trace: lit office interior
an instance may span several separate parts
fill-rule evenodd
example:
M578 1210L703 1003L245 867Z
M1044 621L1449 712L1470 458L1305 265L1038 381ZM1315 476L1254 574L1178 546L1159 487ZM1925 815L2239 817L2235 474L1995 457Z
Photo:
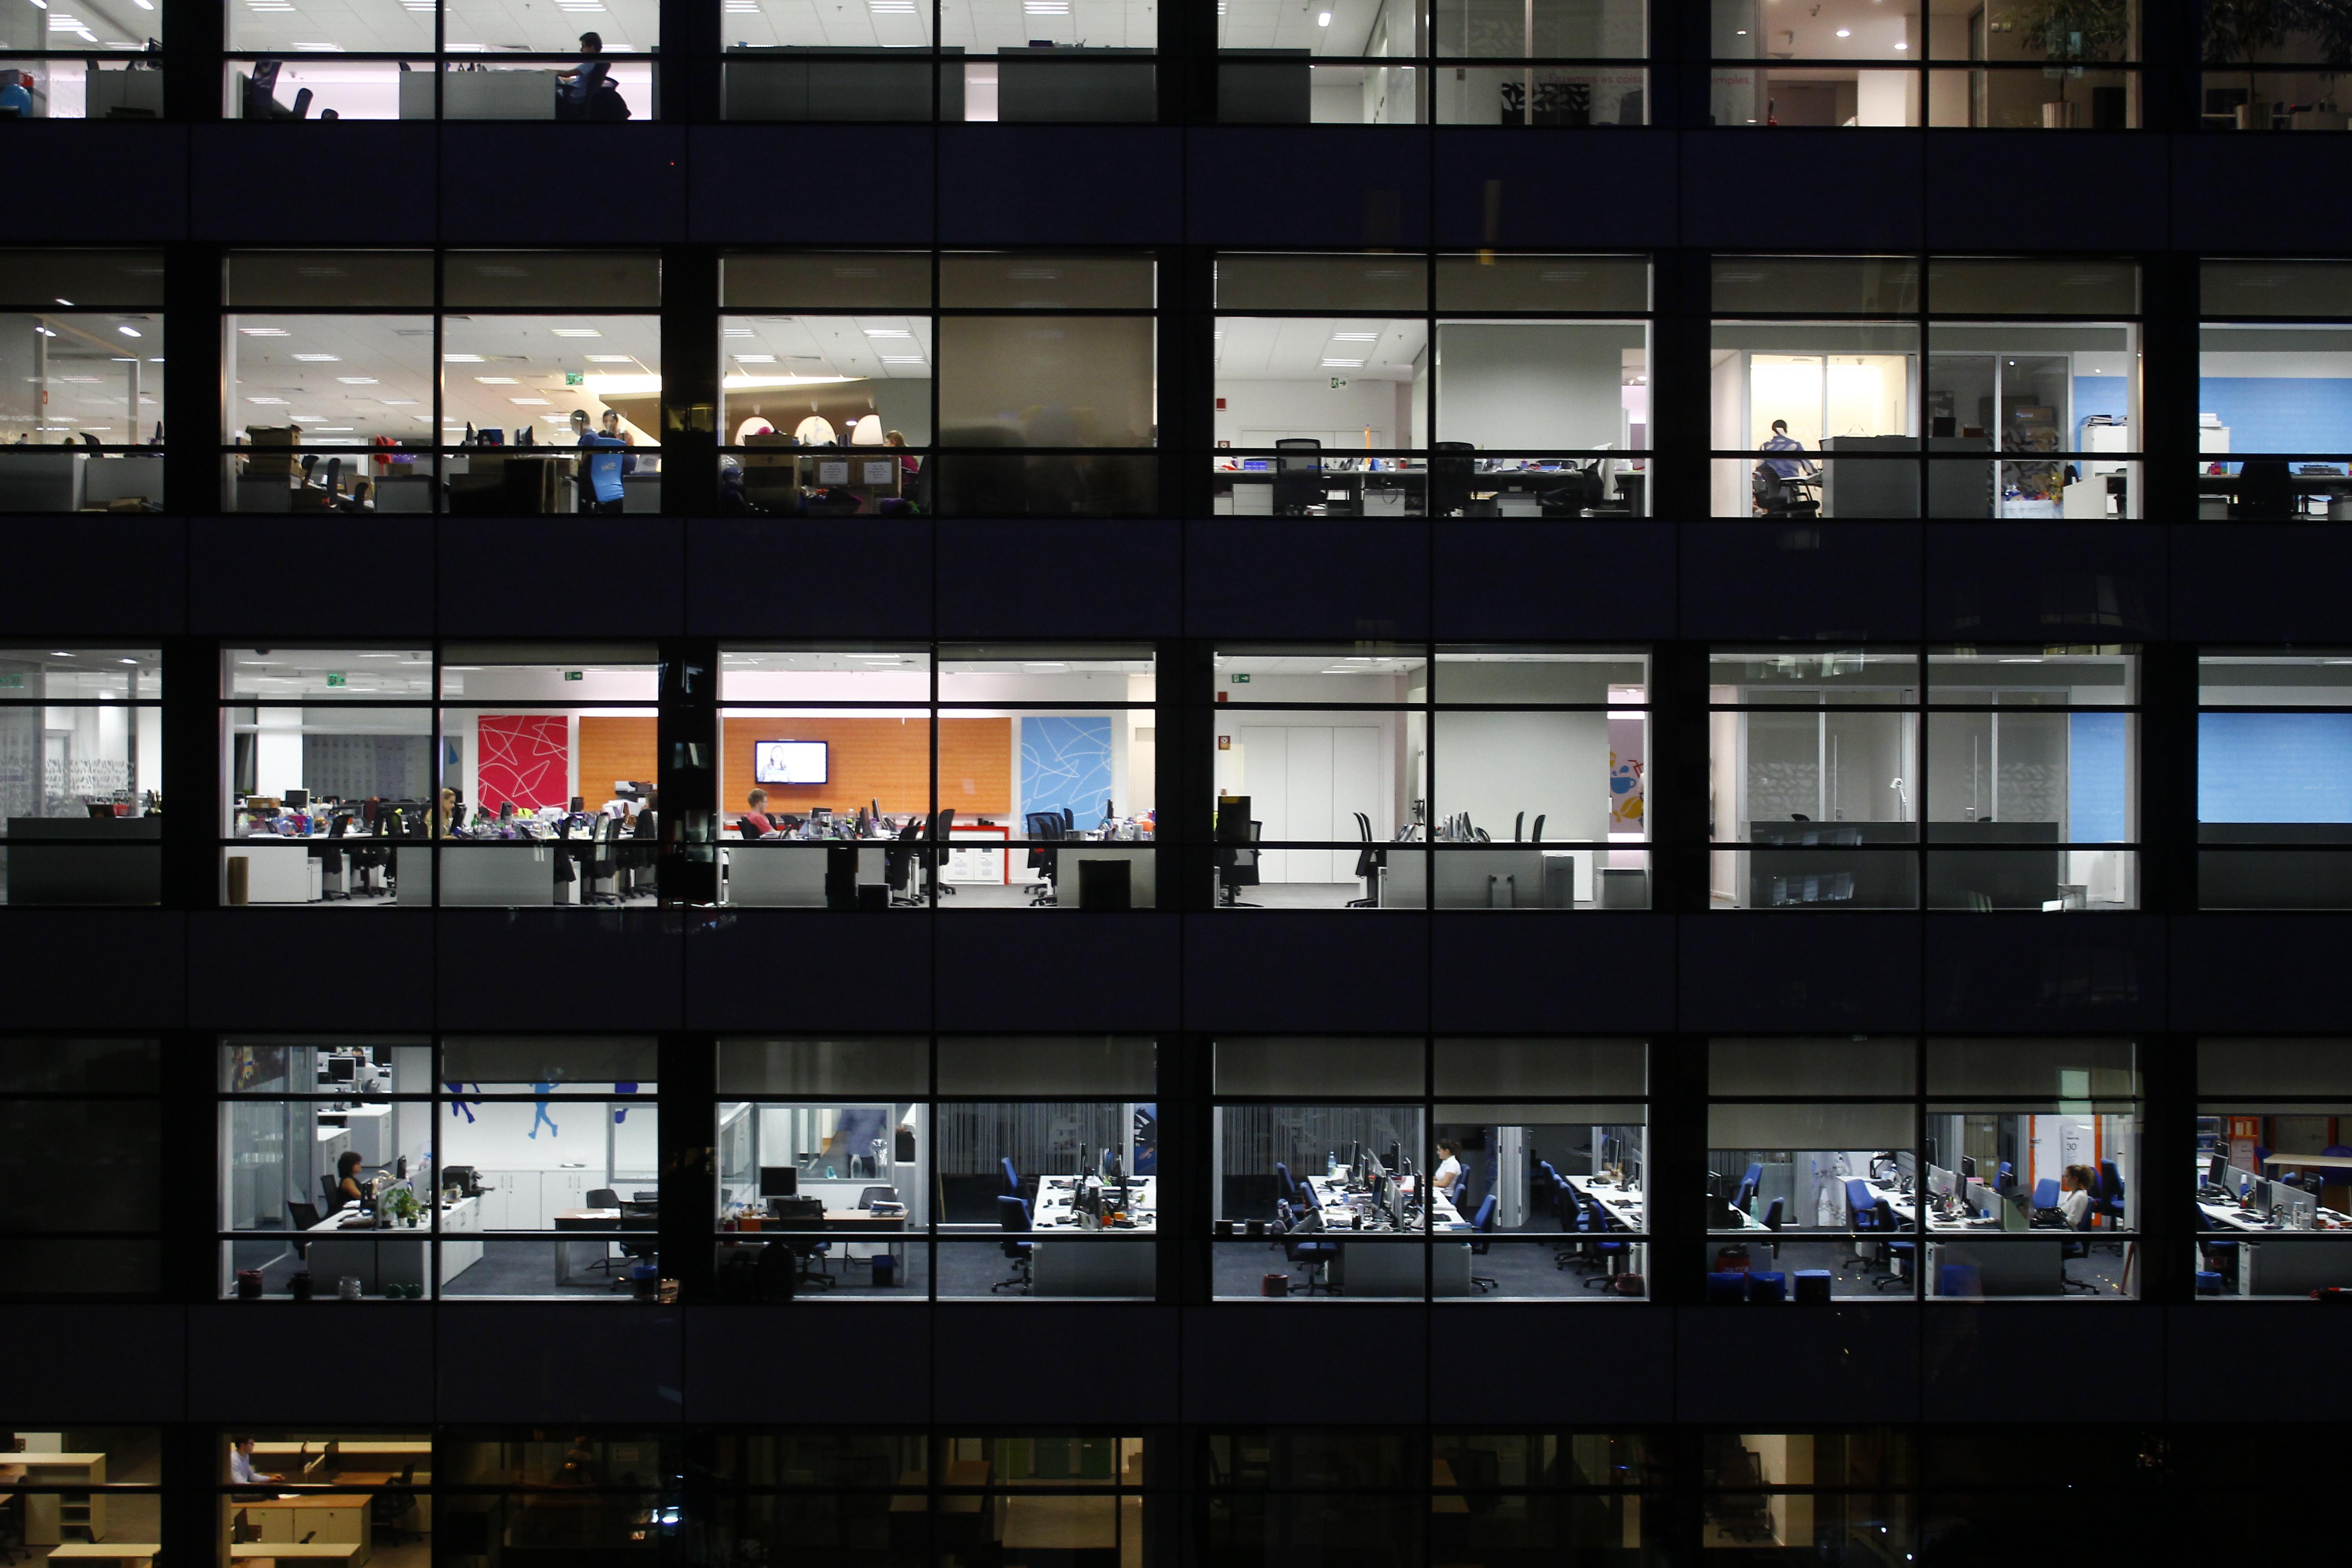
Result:
M1149 122L1157 119L1160 16L1151 0L1032 0L1017 16L1007 8L957 0L871 0L859 11L836 6L831 13L783 0L729 0L725 16L724 119L766 121L926 121L983 122ZM939 41L936 89L933 80L933 28Z
M1361 644L1341 647L1227 644L1216 651L1213 774L1218 806L1214 863L1218 908L1640 909L1648 907L1647 654L1636 650Z
M226 1564L276 1556L363 1562L387 1568L426 1568L434 1558L433 1442L429 1433L273 1426L220 1433L215 1439L215 1562ZM293 1551L296 1546L340 1548L336 1554Z
M726 1433L716 1436L708 1518L698 1517L714 1560L740 1563L776 1562L814 1552L897 1568L923 1563L1082 1564L1138 1568L1177 1561L1177 1516L1169 1498L1171 1441L1117 1434L1050 1431L1013 1436L904 1433Z
M444 1436L437 1444L430 1546L436 1562L571 1563L655 1559L680 1552L688 1518L681 1499L685 1465L678 1434L569 1428L498 1429Z
M970 516L1122 516L1150 512L1157 502L1157 264L1149 255L977 252L731 256L723 261L721 510L752 514L874 515L921 509Z
M162 254L150 251L0 251L0 511L148 513L162 510L164 338Z
M1644 515L1649 422L1649 266L1643 258L1598 256L1328 256L1225 253L1217 258L1213 362L1214 510L1220 514L1335 517L1436 515L1569 518Z
M153 648L76 647L62 649L39 645L0 649L0 902L16 906L159 903L162 896L163 712L161 653Z
M651 1041L624 1038L451 1037L441 1041L346 1037L319 1040L243 1037L220 1046L220 1294L243 1300L614 1299L624 1289L652 1297L658 1202L658 1100Z
M1926 516L2097 521L2139 516L2137 267L2097 258L2071 262L1937 257L1926 263L1926 321L1919 319L1921 268L1915 258L1723 258L1714 262L1711 396L1713 514L1795 519L1920 517L1920 454L1926 454Z
M2200 518L2258 521L2352 519L2352 268L2341 262L2209 260L2200 268L2203 322L2200 330L2198 453Z
M1216 1300L1624 1300L1642 1296L1647 1254L1644 1188L1646 1052L1641 1042L1488 1039L1238 1039L1215 1043L1213 1295ZM1564 1095L1612 1097L1567 1102Z
M1160 1130L1154 1042L1140 1037L977 1038L866 1037L836 1039L726 1039L719 1045L719 1292L730 1302L1041 1298L1150 1299L1155 1292Z
M2129 909L2137 905L2137 656L2131 648L2089 646L2011 648L1719 649L1711 654L1712 907L1719 910L1910 909L2070 910Z
M2342 1139L2352 1124L2352 1081L2338 1042L2305 1039L2205 1039L2198 1044L2197 1201L2199 1213L2196 1289L2200 1300L2299 1299L2342 1282L2344 1248L2352 1243L2352 1147Z
M729 904L811 907L1145 909L1156 907L1156 660L1150 646L943 646L805 650L733 647L721 651L720 857Z
M160 51L164 21L153 0L76 0L70 5L0 8L0 119L160 120L164 111Z
M161 1286L163 1173L161 1045L154 1037L19 1037L0 1039L0 1166L12 1181L41 1184L42 1202L13 1205L0 1218L0 1239L13 1263L0 1277L0 1298L26 1299L66 1292L119 1296L152 1295ZM49 1182L47 1174L69 1169L77 1173L71 1182Z
M1489 0L1341 0L1300 7L1263 0L1229 0L1218 13L1218 110L1222 122L1401 124L1423 122L1519 127L1645 124L1646 8L1636 0L1537 0L1529 5ZM1423 101L1423 82L1433 100Z
M415 648L230 647L221 653L222 902L352 909L445 906L520 907L645 902L656 897L656 651L649 646L451 645L439 651Z
M1418 1433L1361 1426L1331 1430L1270 1428L1211 1431L1204 1441L1200 1560L1219 1568L1236 1568L1318 1550L1326 1561L1391 1564L1651 1560L1664 1551L1669 1531L1664 1454L1656 1440L1640 1433L1567 1433L1485 1430Z
M1909 126L2125 130L2139 125L2140 29L2138 0L2098 0L2097 4L2004 9L1968 0L1925 0L1897 7L1872 0L1713 0L1711 14L1711 123L1719 126L1896 127Z
M365 11L320 0L245 0L228 6L222 114L225 119L485 120L603 122L658 117L655 54L661 39L658 0L568 0L541 9L488 0L403 0L397 17L386 6ZM593 52L583 49L582 35L593 32L602 46Z
M0 1523L29 1562L116 1561L144 1563L163 1548L163 1434L152 1427L98 1426L15 1426L0 1432Z
M658 260L649 257L553 253L453 253L443 258L437 314L434 256L424 252L253 252L229 258L223 324L225 505L229 510L327 512L342 515L444 510L469 515L660 510ZM583 435L602 446L583 453Z
M1855 1038L1841 1040L1715 1040L1708 1048L1708 1302L1769 1306L1888 1295L1970 1301L2001 1298L2127 1299L2137 1294L2137 1080L2129 1042L1931 1041L1923 1057L1912 1040Z
M2352 843L2352 780L2342 762L2352 749L2352 650L2200 651L2198 661L2197 842L2200 907L2210 909L2339 909L2352 907L2352 860L2343 850Z
M2352 36L2346 31L2346 16L2338 7L2324 5L2257 8L2209 3L2200 9L2200 56L2208 67L2198 81L2199 128L2209 131L2343 131L2352 122L2338 88L2347 58L2352 57Z

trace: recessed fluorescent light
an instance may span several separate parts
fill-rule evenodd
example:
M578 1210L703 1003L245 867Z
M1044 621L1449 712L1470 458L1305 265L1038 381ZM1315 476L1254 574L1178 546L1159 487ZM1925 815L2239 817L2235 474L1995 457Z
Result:
M776 356L772 354L760 353L738 353L731 356L736 362L743 363L776 363Z
M551 406L550 400L544 398L518 396L509 398L510 404L521 406Z
M1336 332L1331 335L1334 342L1374 342L1379 340L1380 334L1375 332Z
M751 330L747 328L723 328L722 336L726 338L749 338L755 335Z
M418 400L382 398L376 400L387 406L415 406Z
M237 330L244 335L261 337L285 337L289 335L288 331L272 327L241 327Z
M1897 51L1903 51L1907 49L1907 42L1902 41L1897 41L1892 47Z
M1024 12L1032 16L1066 16L1071 13L1067 0L1024 0Z
M634 363L633 356L623 354L597 354L583 356L586 363Z
M884 355L879 357L884 364L921 364L927 363L921 355Z
M352 433L356 427L345 426L316 426L313 433Z
M517 378L506 376L478 376L474 378L478 384L494 385L500 384L513 385L520 384Z
M250 396L246 400L252 405L273 406L286 406L288 400L274 397Z
M1328 27L1331 21L1331 12L1326 11L1318 14L1318 27Z
M551 329L551 335L565 338L599 338L603 335L599 330L573 328L575 329Z
M1835 31L1835 36L1840 38L1846 38L1852 36L1851 29L1840 28Z
M912 337L910 331L899 329L863 329L864 335L870 338L889 339L908 339Z
M289 356L295 361L304 363L339 363L340 356L323 353L296 353Z
M352 376L336 377L340 384L350 385L372 385L379 384L376 378Z
M471 353L445 353L444 358L446 363L484 363L484 356Z
M1323 368L1360 368L1366 362L1361 359L1336 359L1327 358L1320 362Z

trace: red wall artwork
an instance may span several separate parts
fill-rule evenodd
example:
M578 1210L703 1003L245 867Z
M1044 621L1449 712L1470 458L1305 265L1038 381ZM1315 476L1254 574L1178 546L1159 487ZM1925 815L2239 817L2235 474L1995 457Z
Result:
M477 780L479 799L472 803L487 813L497 814L502 803L511 800L520 811L544 805L563 806L568 801L569 749L568 719L562 715L482 715L478 718Z

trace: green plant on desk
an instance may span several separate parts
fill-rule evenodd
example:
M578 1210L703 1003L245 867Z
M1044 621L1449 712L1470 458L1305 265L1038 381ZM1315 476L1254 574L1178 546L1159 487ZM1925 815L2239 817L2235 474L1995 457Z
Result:
M414 1227L423 1211L421 1204L413 1190L402 1188L385 1194L380 1203L380 1209L404 1227Z
M2017 29L2040 47L2058 82L2057 102L2065 104L2067 79L2080 74L2084 62L2113 59L2129 46L2132 30L2128 0L2036 0L2020 17ZM2060 61L2071 62L2060 69Z

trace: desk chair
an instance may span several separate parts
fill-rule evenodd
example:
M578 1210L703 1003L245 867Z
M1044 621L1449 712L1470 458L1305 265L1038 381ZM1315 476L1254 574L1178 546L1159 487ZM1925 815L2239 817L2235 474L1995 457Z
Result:
M1235 889L1260 885L1257 846L1262 831L1262 823L1253 820L1247 824L1247 840L1224 839L1217 851L1217 868L1221 906L1227 908L1260 907L1238 900Z
M1029 1205L1018 1196L1000 1196L997 1201L1001 1227L1008 1236L1000 1246L1014 1269L1011 1277L992 1285L992 1292L1013 1290L1027 1294L1031 1287L1031 1273L1034 1241L1015 1238L1028 1236L1033 1230Z
M2254 458L2243 462L2229 510L2231 521L2292 521L2296 510L2296 497L2292 485L2288 463L2284 458Z
M1759 1186L1762 1171L1760 1162L1748 1166L1735 1192L1731 1206L1745 1211Z
M953 808L942 808L933 816L928 829L929 845L920 851L927 889L934 898L955 896L958 890L953 884L944 882L940 876L947 854L955 813Z
M1308 1205L1308 1195L1304 1186L1293 1178L1286 1163L1278 1162L1274 1165L1278 1185L1277 1207L1286 1205L1297 1205L1302 1209Z
M1606 1288L1630 1252L1628 1243L1622 1239L1608 1239L1610 1225L1606 1211L1596 1198L1585 1201L1580 1226L1590 1235L1598 1238L1587 1242L1588 1264L1601 1271L1584 1281L1587 1289Z
M1838 1261L1837 1269L1841 1275L1849 1268L1866 1270L1879 1266L1885 1259L1884 1252L1878 1258L1864 1255L1864 1241L1877 1242L1882 1229L1878 1209L1879 1200L1865 1178L1850 1178L1843 1184L1849 1219L1848 1229L1850 1254Z
M919 822L911 821L900 829L897 837L884 848L884 881L893 902L908 907L921 907L925 900L913 891L913 868L920 855L919 843L921 828Z
M313 846L313 852L322 862L321 885L321 900L326 901L340 898L348 900L351 896L346 875L348 860L336 842L346 836L351 819L348 815L339 814L331 821L327 835L329 845L323 847Z
M1428 463L1428 516L1440 517L1468 512L1475 448L1473 443L1455 441L1434 442Z
M296 1233L307 1232L319 1224L322 1216L314 1205L289 1200L288 1206L289 1217ZM307 1263L307 1241L299 1233L291 1244L299 1260Z
M243 84L243 118L260 120L297 120L308 118L313 96L310 89L299 89L291 109L276 101L275 89L283 64L282 60L255 60ZM321 121L337 119L337 111L329 109L320 114Z
M1319 438L1308 437L1278 438L1272 509L1275 515L1303 516L1321 506L1324 499Z
M2124 1187L2114 1161L2101 1160L2099 1163L2100 1185L2093 1199L2093 1212L2100 1216L2104 1227L2119 1230L2124 1226L2126 1212ZM2103 1244L2120 1254L2122 1245L2120 1240Z
M625 1210L618 1191L609 1188L589 1190L585 1194L585 1206L593 1209ZM606 1256L598 1259L593 1268L609 1273L616 1260L608 1248Z
M1874 1289L1883 1289L1889 1284L1906 1283L1916 1269L1917 1245L1916 1239L1893 1239L1892 1236L1902 1229L1901 1223L1889 1200L1882 1196L1876 1199L1874 1210L1874 1228L1890 1237L1881 1245L1886 1260L1882 1271L1872 1278Z
M1354 813L1363 847L1360 851L1353 875L1365 882L1366 891L1364 898L1348 901L1346 908L1378 907L1377 879L1385 863L1385 852L1376 847L1368 815L1360 811Z
M589 904L618 904L622 901L617 892L618 858L615 841L620 824L618 818L607 816L602 818L592 836L590 851L586 862L583 902Z
M369 1500L371 1530L383 1544L397 1545L421 1538L413 1525L417 1510L414 1487L415 1463L412 1459L396 1479Z
M1279 1243L1290 1268L1303 1265L1307 1268L1307 1293L1311 1296L1319 1286L1326 1293L1338 1294L1338 1288L1329 1282L1328 1266L1339 1258L1339 1243L1326 1239L1299 1239L1314 1234L1301 1230L1302 1219L1287 1202L1277 1203L1277 1215L1285 1229Z
M1474 1258L1486 1255L1489 1249L1491 1235L1495 1228L1498 1202L1496 1196L1490 1192L1480 1202L1472 1223L1473 1231L1479 1236L1469 1244ZM1495 1279L1478 1276L1474 1273L1471 1281L1475 1290L1481 1293L1496 1289L1498 1283Z
M1000 1169L1003 1184L1003 1195L1018 1196L1021 1187L1021 1182L1013 1160L1009 1157L1000 1158Z
M330 1174L322 1174L320 1178L320 1190L324 1199L323 1216L338 1213L344 1204L338 1191L336 1178Z
M1038 874L1039 881L1031 889L1031 903L1039 907L1057 902L1058 852L1049 845L1066 837L1063 817L1056 812L1046 811L1024 814L1024 827L1033 843L1025 857L1025 868Z

